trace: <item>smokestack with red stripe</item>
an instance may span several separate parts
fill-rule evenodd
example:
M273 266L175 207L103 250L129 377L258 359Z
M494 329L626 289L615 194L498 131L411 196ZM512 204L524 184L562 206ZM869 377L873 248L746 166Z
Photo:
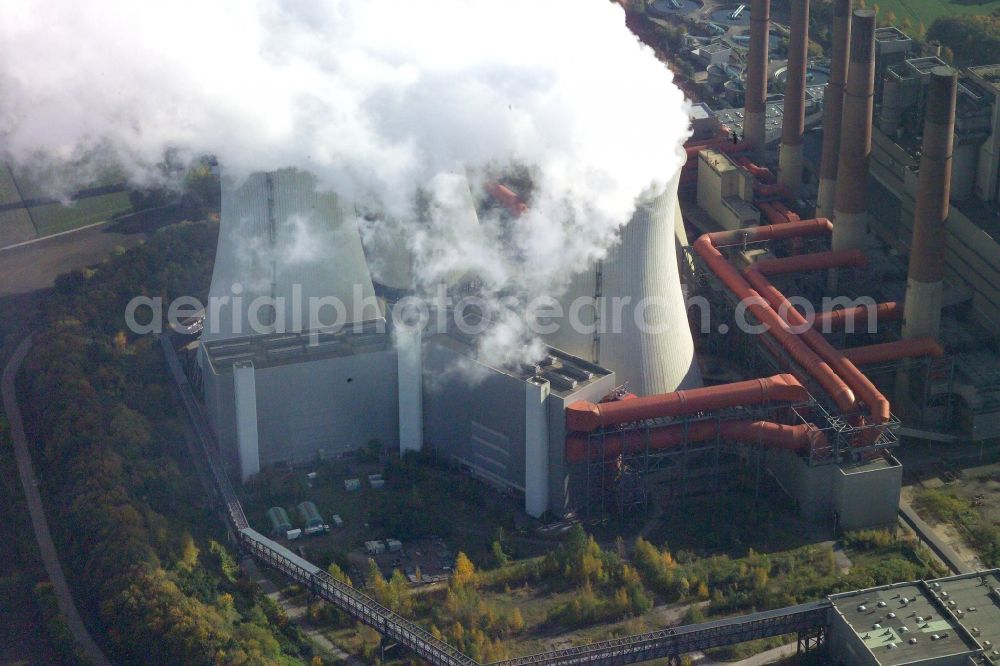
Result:
M867 199L866 194L871 148L873 103L875 74L875 12L871 10L855 10L853 16L850 62L844 100L843 123L836 184L833 247L837 250L863 247L867 232Z
M744 139L749 145L752 156L759 165L764 163L766 140L766 105L769 34L770 0L752 0L750 20L751 21L750 42L747 60L744 121Z
M830 219L834 218L834 207L844 99L844 88L847 76L851 35L851 0L834 0L834 14L832 34L832 58L830 68L830 76L824 95L823 142L816 216Z
M805 86L807 73L809 0L798 0L791 3L791 29L785 86L782 137L779 156L779 180L789 191L793 200L798 198L802 182L803 162L803 150L802 146L804 127Z
M939 333L946 248L946 222L949 212L952 158L956 111L957 73L949 67L939 66L931 71L925 118L922 153L918 178L917 197L904 312L903 334L905 338L937 338Z

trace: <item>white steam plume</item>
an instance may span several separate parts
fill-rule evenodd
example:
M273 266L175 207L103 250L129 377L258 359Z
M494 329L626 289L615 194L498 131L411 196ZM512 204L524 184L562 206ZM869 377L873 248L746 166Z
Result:
M392 220L413 220L416 188L440 197L431 214L440 218L410 243L418 251L416 266L436 270L472 265L484 278L486 295L511 294L522 301L541 294L558 295L572 275L604 255L633 211L637 196L661 189L680 166L689 125L686 105L667 68L625 28L622 8L606 0L315 0L252 0L121 2L114 0L7 0L0 5L0 146L4 159L19 163L70 161L95 153L112 157L136 183L154 182L165 151L184 156L215 154L230 176L294 166L315 173L321 183L368 210L379 209ZM501 248L490 234L450 243L426 236L428 229L447 227L452 174L470 174L475 193L488 166L527 164L535 175L530 213L517 221L511 247ZM540 347L516 316L484 340L488 361L536 355ZM419 255L422 246L442 255L434 263Z

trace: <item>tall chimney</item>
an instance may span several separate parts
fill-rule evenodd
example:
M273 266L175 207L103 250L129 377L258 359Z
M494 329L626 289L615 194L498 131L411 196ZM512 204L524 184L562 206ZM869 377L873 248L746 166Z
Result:
M791 29L784 98L784 107L781 143L779 157L779 181L788 188L793 200L798 199L802 183L803 161L803 150L802 146L804 127L805 88L807 75L809 0L801 0L791 3Z
M867 200L866 193L871 147L875 67L875 10L855 10L853 16L850 59L843 111L843 126L839 156L834 213L833 249L838 250L858 248L863 245L867 229Z
M852 0L835 0L832 36L832 60L830 66L830 76L824 95L823 140L817 207L817 217L833 218L840 142L844 99L844 89L847 73L851 35L851 8Z
M751 24L749 49L747 59L744 124L744 140L749 143L752 156L755 161L762 164L765 156L766 132L766 108L770 10L770 0L752 0L750 19Z
M939 333L947 234L946 225L949 208L956 108L957 74L951 67L938 66L931 71L926 108L922 151L918 179L917 197L904 312L903 334L905 338L937 337Z

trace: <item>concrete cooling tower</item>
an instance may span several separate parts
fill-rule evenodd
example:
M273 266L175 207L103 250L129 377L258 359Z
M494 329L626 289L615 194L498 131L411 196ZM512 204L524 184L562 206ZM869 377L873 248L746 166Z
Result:
M548 344L615 371L619 383L626 383L629 391L639 395L650 395L700 386L701 382L680 283L675 238L676 228L682 221L677 193L679 172L658 197L639 203L631 221L622 229L620 242L610 251L608 257L575 278L563 301L564 318L557 332L547 338Z

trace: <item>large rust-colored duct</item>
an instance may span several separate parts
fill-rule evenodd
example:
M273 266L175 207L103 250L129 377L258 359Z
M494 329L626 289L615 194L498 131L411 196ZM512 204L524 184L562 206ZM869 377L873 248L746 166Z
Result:
M813 323L813 327L823 332L831 332L835 330L846 330L849 334L861 327L868 331L870 322L876 324L900 318L903 311L902 307L895 302L877 303L874 308L868 305L859 305L852 308L840 308L829 311L817 313ZM870 320L874 317L874 321Z
M791 3L791 30L785 83L782 137L779 155L779 180L790 192L793 205L800 193L803 169L803 137L805 122L805 89L807 73L809 8L810 0L796 0Z
M944 355L945 351L935 339L927 338L908 339L847 349L843 351L844 356L856 365L865 365L877 363L885 363L920 356L931 356L938 357Z
M744 123L744 139L749 145L754 160L760 164L764 162L766 143L766 109L770 11L770 0L752 0L750 21L751 25L749 50L747 55Z
M692 247L705 261L710 270L735 294L750 313L767 328L768 335L773 336L803 370L811 375L843 413L854 411L856 404L855 393L833 369L830 365L797 335L791 332L788 325L760 294L752 288L744 277L721 253L717 247L762 241L807 237L831 233L830 221L817 219L779 225L765 226L706 234L697 239Z
M705 421L692 424L680 424L651 429L647 438L644 431L608 433L602 437L602 444L599 452L606 461L622 454L636 453L647 449L662 450L682 445L685 441L690 443L704 441L717 437L727 440L761 445L770 448L799 451L811 448L827 449L829 445L826 435L812 424L788 425L765 421L732 421L717 423L713 421ZM576 463L590 460L592 455L588 442L589 435L575 434L566 438L566 457L569 462Z
M851 37L851 0L834 0L834 15L832 33L832 55L830 67L830 77L824 94L823 141L818 195L816 216L830 218L834 217L834 207L844 99L844 89L847 75Z
M495 181L488 181L484 186L485 190L515 217L520 217L528 211L527 205L523 203L516 193L504 185Z
M746 280L760 295L764 297L778 314L816 354L826 362L843 382L851 389L855 396L863 401L876 423L885 423L891 419L890 403L873 384L853 363L837 350L820 334L776 287L768 281L764 275L751 266L742 273Z
M871 149L873 104L875 75L875 12L871 10L855 10L853 15L850 62L845 94L835 202L833 245L834 250L862 247L867 231L867 200L866 193Z
M673 416L685 416L704 411L712 411L729 407L760 404L770 402L804 402L810 399L809 393L792 374L780 374L771 377L687 390L627 400L606 402L597 404L585 401L576 401L566 408L566 424L569 431L588 432L601 428L636 421Z
M957 73L949 67L939 66L931 71L925 119L922 155L918 179L917 197L904 314L903 337L909 339L929 337L936 338L939 334L947 234L946 225L949 209L952 157L956 108Z
M868 257L859 250L846 250L844 251L835 251L823 252L772 259L766 259L758 261L753 265L755 269L765 276L770 276L838 268L856 268L868 266Z

